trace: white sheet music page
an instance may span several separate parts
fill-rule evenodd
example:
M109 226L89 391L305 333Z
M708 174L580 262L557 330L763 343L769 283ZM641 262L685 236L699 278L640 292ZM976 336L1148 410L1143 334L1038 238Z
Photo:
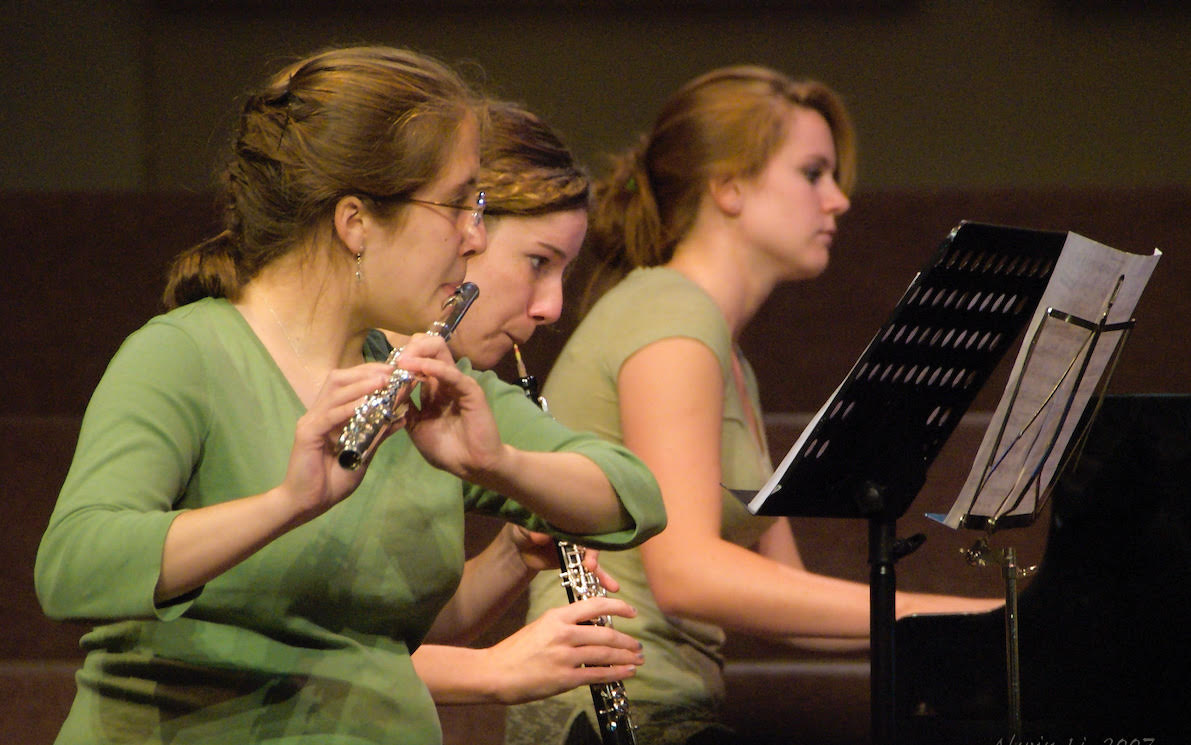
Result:
M1111 362L1121 331L1106 331L1097 335L1087 324L1110 325L1130 321L1137 303L1162 253L1157 248L1150 256L1123 252L1070 232L1050 280L1025 333L1012 372L957 501L942 522L958 529L966 516L994 519L1010 515L1032 515L1040 497L1046 494L1081 415ZM1066 313L1084 322L1063 320Z

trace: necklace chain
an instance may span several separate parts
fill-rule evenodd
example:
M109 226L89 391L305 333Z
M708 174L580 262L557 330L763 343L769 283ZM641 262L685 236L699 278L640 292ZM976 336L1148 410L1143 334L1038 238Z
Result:
M309 379L319 385L322 385L307 363L305 357L298 348L286 327L281 320L266 297L265 305L274 321L282 333L289 347L304 369Z

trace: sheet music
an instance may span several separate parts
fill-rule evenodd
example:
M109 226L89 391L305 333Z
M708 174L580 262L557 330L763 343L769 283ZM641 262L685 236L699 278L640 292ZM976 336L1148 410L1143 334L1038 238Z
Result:
M1031 515L1050 484L1081 415L1102 378L1116 348L1120 331L1107 331L1097 336L1085 326L1061 320L1064 313L1094 324L1112 325L1128 321L1162 253L1156 249L1150 256L1123 252L1069 232L1061 256L1028 328L1005 391L997 407L966 482L956 502L942 522L958 529L965 517L998 518L1007 515Z

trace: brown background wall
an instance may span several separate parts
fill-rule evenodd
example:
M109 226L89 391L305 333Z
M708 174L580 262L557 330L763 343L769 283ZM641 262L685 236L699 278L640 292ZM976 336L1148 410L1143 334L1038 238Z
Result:
M0 55L0 225L6 269L0 280L0 364L6 392L0 406L0 686L0 742L49 742L70 699L80 628L46 622L31 593L32 556L67 466L85 400L119 341L158 309L156 300L169 256L211 231L209 179L240 94L287 58L327 44L368 41L412 46L473 69L499 95L520 99L549 117L598 172L601 153L629 144L667 93L694 74L730 62L758 62L827 81L844 93L856 117L862 149L861 183L823 279L780 289L742 342L761 379L775 461L850 366L917 270L953 226L964 219L1076 232L1125 250L1166 252L1137 314L1139 322L1113 383L1114 391L1188 391L1191 267L1186 265L1191 146L1186 130L1191 12L1180 3L953 0L754 0L725 6L699 1L447 0L382 1L162 0L0 2L0 26L7 30ZM734 638L734 715L757 730L798 727L811 742L845 741L867 720L862 657L819 659ZM927 546L898 565L901 587L986 595L1000 591L998 578L960 565L956 550L974 538L926 523L921 513L947 509L964 477L1003 379L994 379L939 461L898 532L927 532ZM845 521L798 520L795 528L812 569L865 580L864 526ZM448 711L450 741L473 743L499 719L499 709ZM539 334L528 354L531 367L543 376L568 327ZM1019 537L1027 562L1042 554L1040 529ZM749 663L782 660L775 678L759 677ZM474 543L492 527L477 522Z
M216 153L225 141L239 95L289 58L329 44L372 42L410 46L469 67L500 95L523 100L555 123L594 166L607 150L623 148L651 120L662 98L691 76L724 64L755 62L826 81L845 95L857 121L862 149L861 183L867 187L1133 186L1184 183L1191 174L1191 143L1185 135L1191 93L1185 83L1191 64L1191 6L1175 0L357 0L76 0L25 0L0 3L5 74L0 77L0 189L203 189L209 184Z

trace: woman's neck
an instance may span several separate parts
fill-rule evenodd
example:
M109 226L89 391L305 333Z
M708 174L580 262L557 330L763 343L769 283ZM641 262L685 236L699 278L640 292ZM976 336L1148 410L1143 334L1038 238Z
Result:
M673 256L666 266L684 275L710 295L725 317L734 341L738 340L740 335L773 290L776 280L757 267L744 254L739 244L725 236L692 234L677 245Z
M334 290L348 281L315 266L282 259L267 267L248 283L234 303L304 401L316 393L331 370L362 362L361 352L366 329L353 329L348 310L349 304L344 292Z

